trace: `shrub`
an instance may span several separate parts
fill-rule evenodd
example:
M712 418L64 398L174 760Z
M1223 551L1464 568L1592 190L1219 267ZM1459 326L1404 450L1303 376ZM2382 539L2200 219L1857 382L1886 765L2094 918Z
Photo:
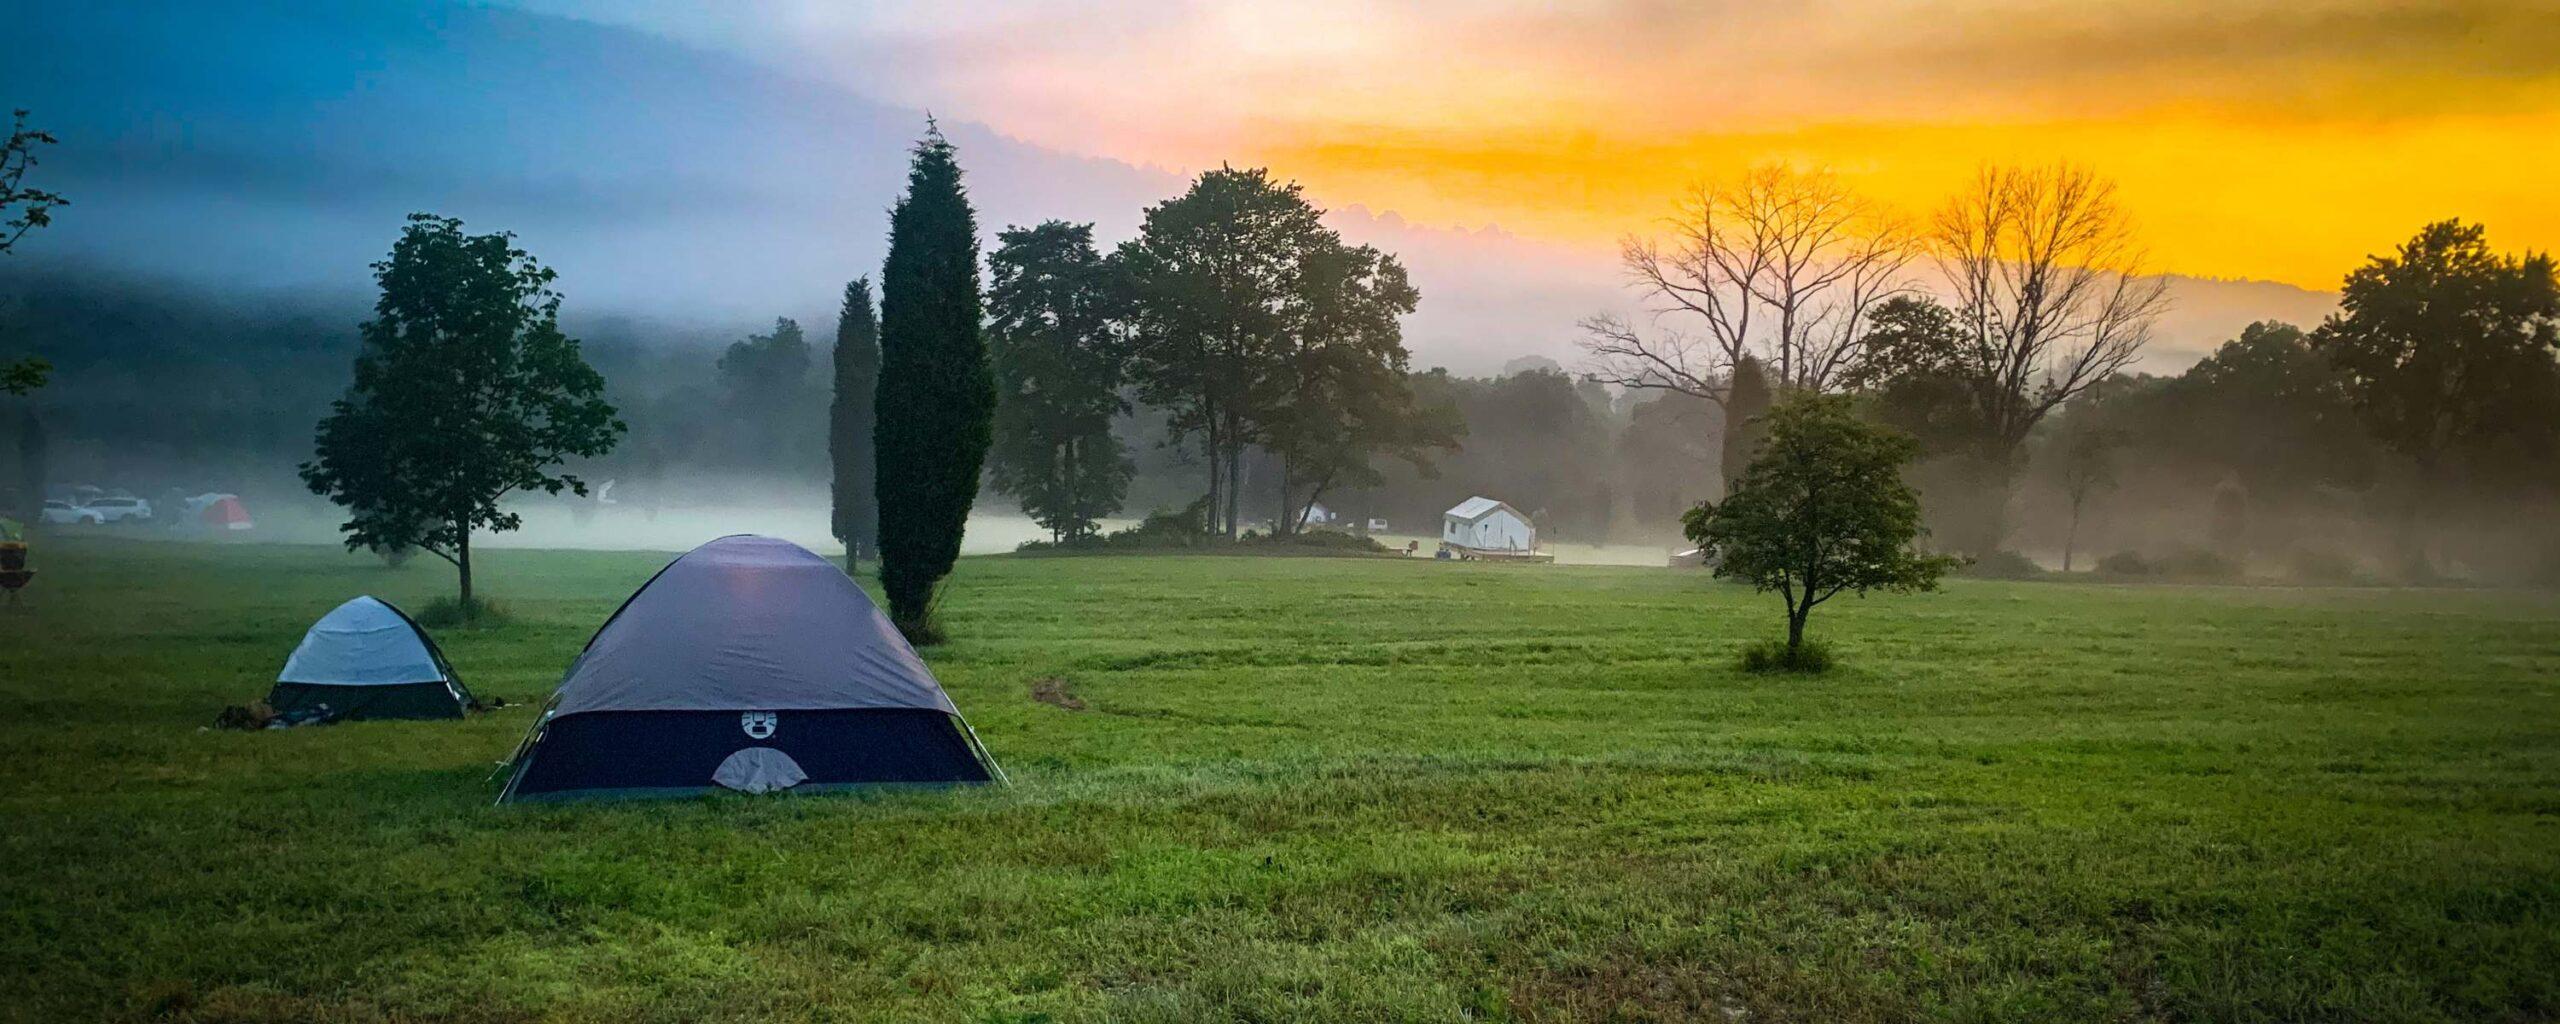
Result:
M2098 571L2103 574L2121 576L2150 576L2158 569L2147 559L2135 551L2120 551L2101 558L2097 564Z
M1017 545L1016 551L1026 553L1048 553L1099 550L1110 546L1109 539L1100 534L1088 534L1056 541L1038 540L1025 541Z
M512 615L496 602L474 597L467 615L461 600L450 595L433 599L416 617L418 624L432 629L471 628L493 628L508 625L513 621Z
M1248 530L1234 540L1201 532L1206 512L1204 502L1195 502L1183 510L1151 512L1139 525L1116 531L1105 536L1077 538L1061 542L1031 541L1017 545L1017 552L1043 554L1096 550L1206 550L1214 552L1249 552L1280 553L1306 550L1384 555L1392 550L1371 538L1337 529L1311 529L1284 536Z
M1257 537L1248 533L1247 538L1259 543L1375 553L1384 553L1390 549L1369 537L1332 529L1308 529L1293 535Z
M1180 510L1159 510L1149 513L1137 526L1115 531L1104 539L1112 547L1195 547L1207 540L1203 527L1208 518L1205 496Z
M2030 579L2042 576L2045 571L2029 557L2012 550L2003 549L1994 551L1968 561L1961 571L1965 575L1982 578L2001 579Z
M1764 640L1747 645L1742 651L1741 666L1744 671L1752 673L1778 673L1819 674L1829 671L1834 660L1826 644L1810 639L1791 652L1782 640Z

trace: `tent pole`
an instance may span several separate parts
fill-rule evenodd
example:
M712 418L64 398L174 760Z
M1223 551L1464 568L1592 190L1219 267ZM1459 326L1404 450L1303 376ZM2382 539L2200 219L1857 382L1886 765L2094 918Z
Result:
M955 711L953 716L961 725L971 745L984 765L993 773L995 779L1000 785L1010 788L1009 778L979 738L964 716Z

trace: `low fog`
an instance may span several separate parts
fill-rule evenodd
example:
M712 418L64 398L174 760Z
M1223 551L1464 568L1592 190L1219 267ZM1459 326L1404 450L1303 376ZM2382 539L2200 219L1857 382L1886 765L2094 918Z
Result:
M2398 515L2405 487L2335 399L2263 400L2301 365L2298 333L2269 326L2229 355L2172 373L2128 376L2062 408L2031 445L1996 546L2046 569L2093 570L2111 556L2129 556L2150 574L2209 580L2248 577L2326 584L2405 581ZM310 456L313 427L344 387L367 297L299 291L228 292L95 272L15 275L0 285L0 311L15 348L54 359L55 381L15 405L0 452L0 480L21 481L30 416L41 432L52 488L128 494L155 501L215 491L242 495L264 540L334 542L338 510L302 487L295 467ZM777 353L773 321L724 330L573 310L567 318L632 431L609 457L573 468L598 494L512 498L525 528L483 538L487 546L680 549L729 532L769 533L828 551L824 371L835 323L802 323L785 384L751 384L720 369L733 347ZM1384 520L1383 542L1432 541L1441 511L1477 493L1500 497L1537 517L1541 542L1566 563L1659 564L1684 547L1679 513L1721 493L1722 416L1711 404L1678 394L1610 388L1574 378L1571 363L1525 355L1477 376L1424 368L1413 377L1418 397L1456 406L1466 427L1458 450L1435 457L1429 472L1388 460L1380 486L1331 492L1322 501L1353 529ZM2442 573L2483 582L2529 582L2549 573L2548 507L2505 496L2452 493L2427 504L2427 541ZM1143 409L1114 428L1139 465L1124 507L1105 530L1187 504L1202 492L1200 459ZM1960 458L1924 457L1909 474L1927 501L1932 544L1959 549L1989 518ZM1046 536L1004 495L982 493L964 545L969 554L1001 552ZM2085 488L2075 529L2068 486L2068 438L2085 426L2106 432L2104 482ZM1277 514L1272 468L1258 456L1245 465L1243 504L1248 525ZM1986 558L1974 571L1996 573L2016 565Z

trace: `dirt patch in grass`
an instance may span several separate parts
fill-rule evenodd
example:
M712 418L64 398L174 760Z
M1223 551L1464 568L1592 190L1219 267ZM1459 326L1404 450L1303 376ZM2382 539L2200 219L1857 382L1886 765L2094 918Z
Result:
M1087 703L1073 693L1069 681L1062 677L1051 676L1033 680L1030 685L1030 696L1034 701L1070 711L1082 711L1087 709Z

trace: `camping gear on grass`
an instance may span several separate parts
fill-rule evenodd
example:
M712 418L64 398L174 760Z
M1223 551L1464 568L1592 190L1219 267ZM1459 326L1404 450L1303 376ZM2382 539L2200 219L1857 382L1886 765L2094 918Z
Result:
M499 801L686 795L717 791L818 791L881 783L939 784L1002 781L1002 776L924 663L861 588L830 561L785 540L738 534L704 544L667 565L603 624L570 668L514 759L514 771Z
M264 729L278 717L273 708L262 701L246 705L227 705L217 716L212 726L216 729L238 731L251 731Z
M427 633L392 604L365 595L342 603L314 624L289 658L266 702L280 715L302 719L296 713L327 706L326 720L462 718L471 696Z

